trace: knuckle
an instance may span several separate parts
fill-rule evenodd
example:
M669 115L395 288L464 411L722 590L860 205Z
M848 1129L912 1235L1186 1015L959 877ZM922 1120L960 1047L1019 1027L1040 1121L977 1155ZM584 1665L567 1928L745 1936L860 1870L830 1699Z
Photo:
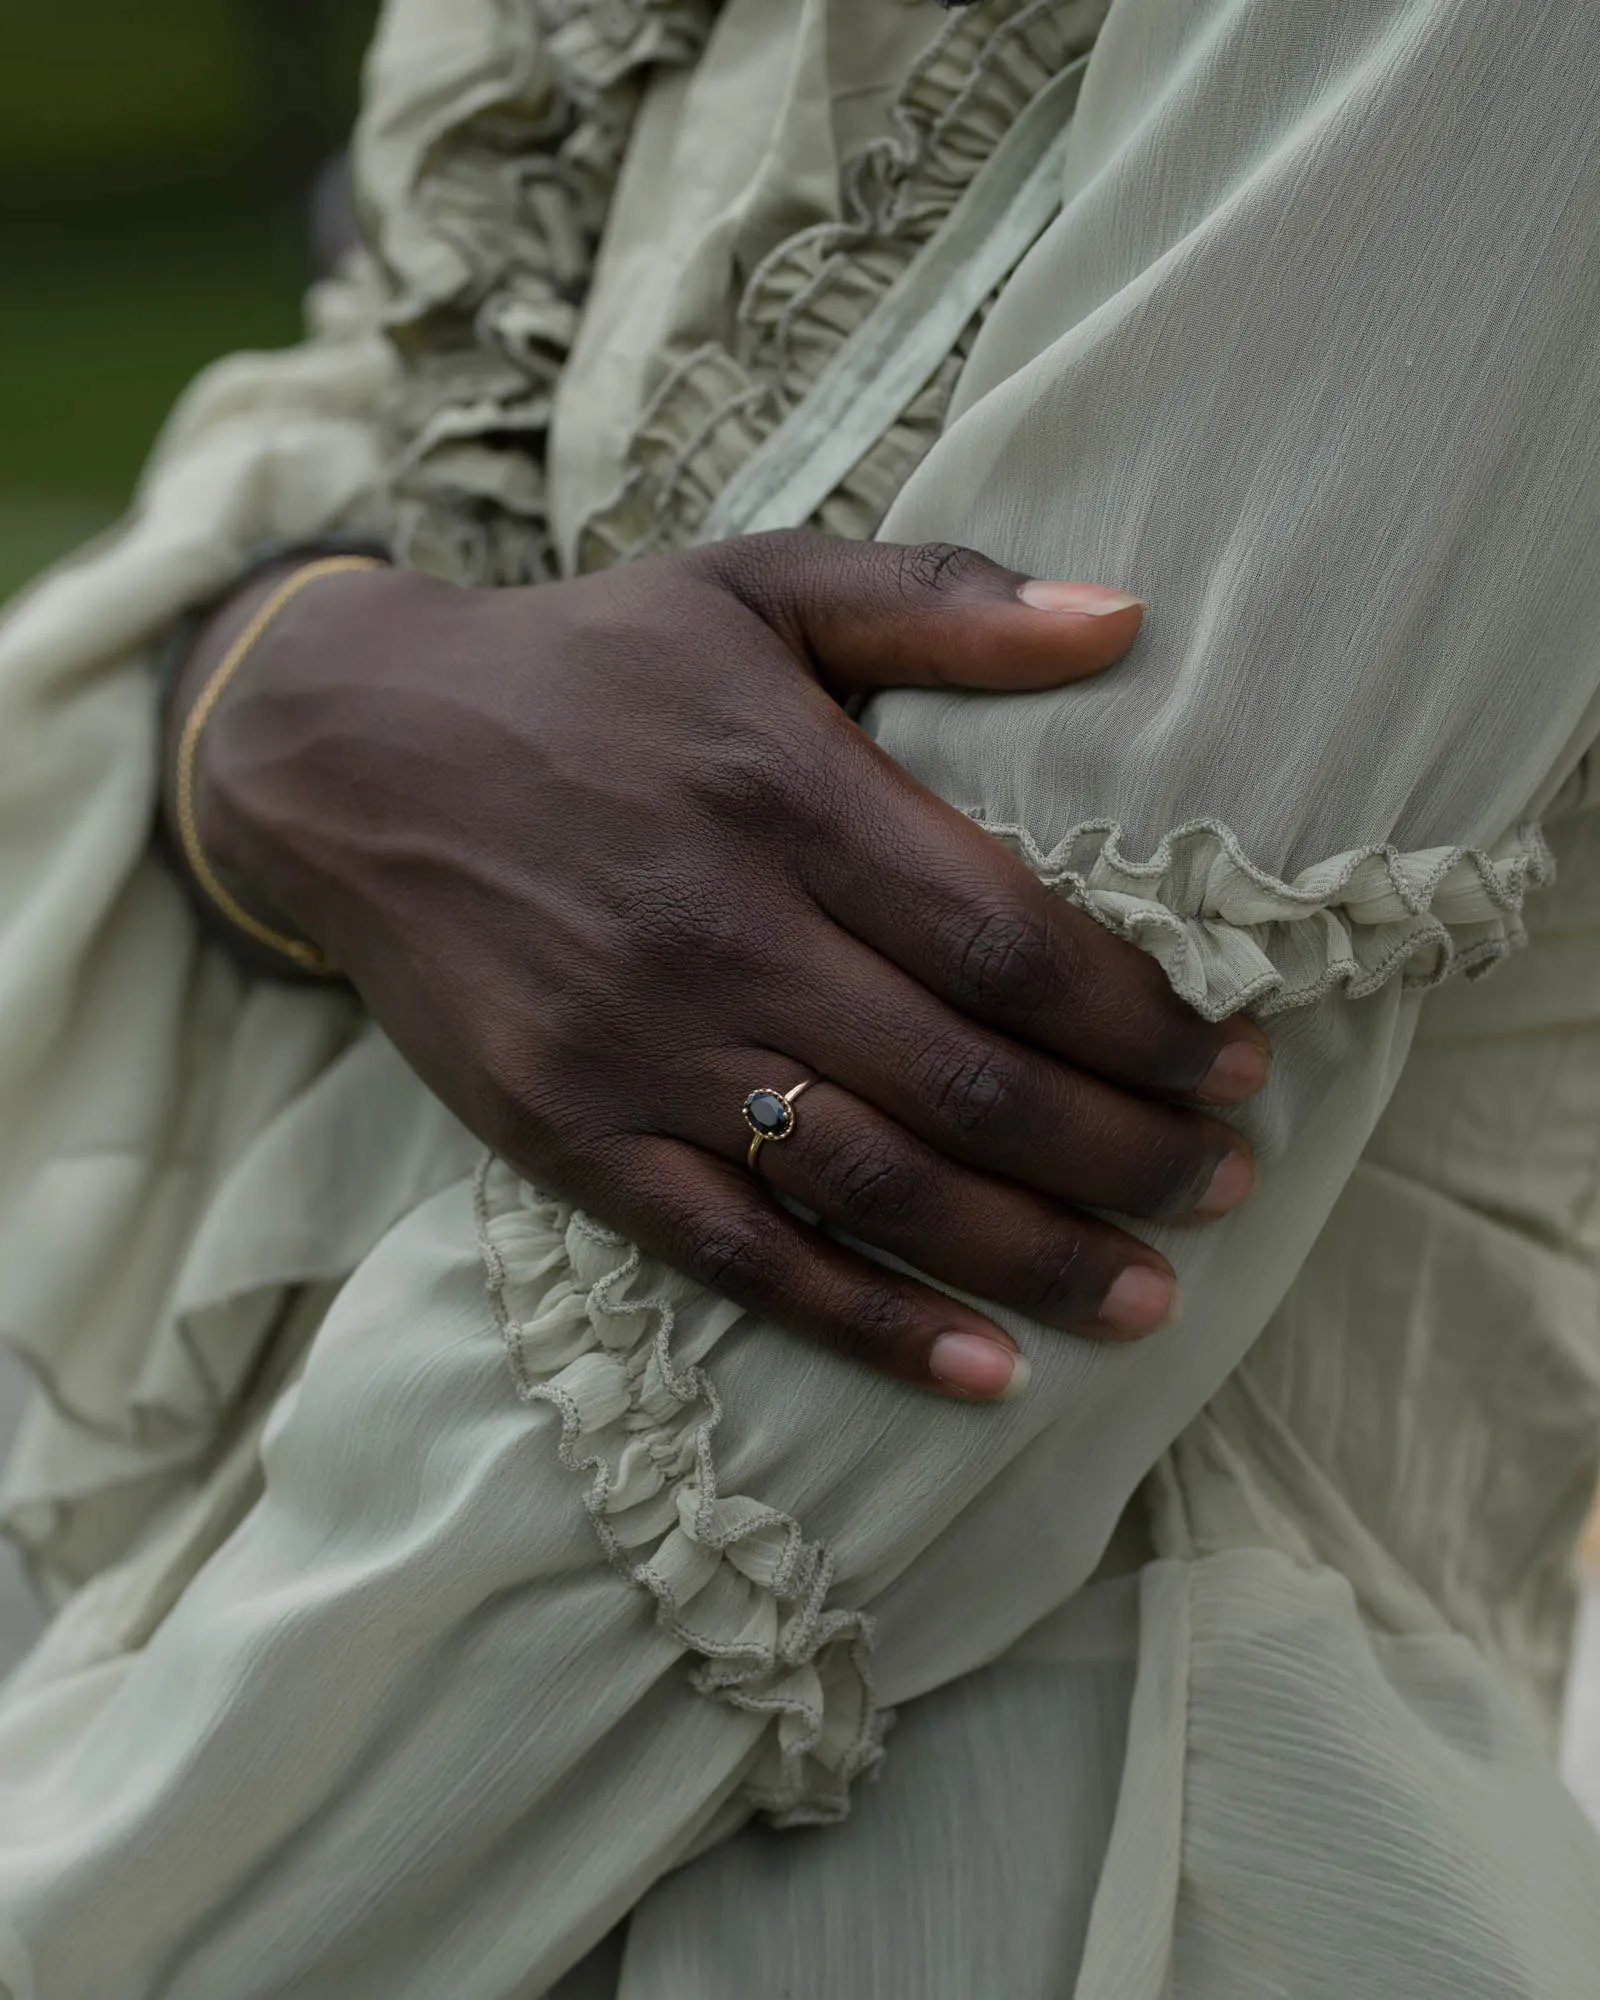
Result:
M481 1029L476 1071L485 1117L496 1131L509 1130L523 1139L541 1133L548 1123L546 1071L526 1034L516 1032L509 1021L503 1026L491 1021Z
M734 538L723 545L728 555L749 571L780 579L792 586L816 563L827 560L835 545L834 539L816 530L802 527L786 527L757 531Z
M1040 1008L1050 995L1055 975L1052 941L1046 921L1040 913L1019 905L993 908L966 929L955 947L955 980L968 1006L1024 1017Z
M765 531L731 538L684 554L689 565L702 567L720 587L750 611L780 629L808 602L818 570L830 560L832 539L811 530L790 528Z
M693 775L694 792L717 821L729 823L744 833L752 824L762 825L776 808L785 806L795 791L797 772L794 745L764 731L743 731L706 746Z
M991 1136L1011 1124L1022 1097L1021 1065L999 1049L975 1043L943 1047L931 1052L924 1066L928 1101L939 1120L965 1138Z
M762 927L754 922L746 900L732 892L725 874L715 869L698 875L668 868L650 868L635 874L626 895L619 899L618 914L633 961L677 984L687 980L699 986L726 976L747 976L760 969Z
M1220 1147L1205 1142L1195 1133L1163 1126L1148 1135L1136 1151L1133 1176L1134 1196L1130 1206L1133 1213L1152 1216L1186 1213L1200 1197L1221 1154Z
M893 1369L914 1338L914 1321L907 1300L890 1284L861 1286L853 1291L847 1303L842 1301L828 1336L831 1345L848 1358L876 1370Z
M947 597L971 582L985 565L971 548L952 543L928 542L901 546L896 552L894 580L898 595L908 608L920 608L929 597Z
M530 1163L547 1172L553 1163L600 1147L611 1136L631 1128L634 1108L598 1093L590 1064L575 1047L548 1033L518 1040L501 1034L479 1053L467 1122L502 1156L527 1168Z
M777 1265L776 1247L770 1231L748 1217L730 1212L708 1214L695 1222L684 1249L684 1267L694 1281L738 1303L751 1303L766 1295Z
M1092 1282L1082 1240L1076 1238L1068 1242L1052 1241L1039 1247L1028 1272L1029 1306L1035 1315L1048 1321L1081 1315L1086 1303L1086 1293Z
M820 1170L821 1194L832 1210L857 1229L892 1227L906 1221L919 1204L920 1179L905 1159L878 1134L862 1133L845 1139L835 1146Z

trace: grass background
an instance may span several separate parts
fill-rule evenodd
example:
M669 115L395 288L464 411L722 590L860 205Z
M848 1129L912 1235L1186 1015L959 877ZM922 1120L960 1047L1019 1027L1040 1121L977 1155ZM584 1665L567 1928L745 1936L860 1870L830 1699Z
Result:
M117 515L167 408L195 370L224 352L293 341L309 269L305 195L317 168L342 141L356 102L360 58L375 12L373 0L166 0L138 9L121 0L72 0L72 5L8 9L0 81L0 598Z

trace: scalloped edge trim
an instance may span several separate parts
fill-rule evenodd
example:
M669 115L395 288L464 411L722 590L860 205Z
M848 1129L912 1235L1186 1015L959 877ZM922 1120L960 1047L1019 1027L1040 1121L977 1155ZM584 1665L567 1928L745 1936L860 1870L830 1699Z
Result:
M757 1500L720 1493L712 1444L724 1406L703 1368L676 1363L670 1350L677 1309L667 1293L625 1297L644 1260L636 1247L582 1214L545 1199L490 1153L475 1177L475 1210L488 1294L520 1400L551 1405L561 1417L559 1460L568 1471L588 1479L584 1502L606 1559L655 1604L658 1626L699 1659L690 1679L698 1693L773 1719L764 1754L742 1789L745 1797L779 1826L832 1823L848 1813L852 1782L877 1767L889 1718L878 1709L871 1671L872 1620L864 1613L827 1606L835 1565L827 1547L807 1540L796 1519ZM511 1294L519 1282L538 1292L541 1322L518 1319ZM575 1267L580 1249L608 1268L587 1281ZM517 1269L527 1256L529 1233L544 1239L531 1272Z
M1338 854L1286 880L1255 864L1231 829L1215 818L1190 820L1164 836L1148 859L1135 859L1123 849L1123 824L1107 818L1080 821L1047 851L1022 827L973 811L968 816L1011 848L1046 886L1065 895L1104 926L1157 958L1177 994L1212 1021L1247 1007L1262 1018L1315 1003L1337 988L1353 999L1368 997L1398 975L1407 991L1425 991L1454 976L1478 976L1526 941L1520 913L1528 891L1554 881L1555 862L1536 821L1519 823L1493 849L1453 846L1406 851L1380 842Z

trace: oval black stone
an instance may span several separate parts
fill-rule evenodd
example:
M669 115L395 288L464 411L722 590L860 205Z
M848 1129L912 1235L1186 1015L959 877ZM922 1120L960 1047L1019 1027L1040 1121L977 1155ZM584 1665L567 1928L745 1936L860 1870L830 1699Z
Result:
M757 1090L748 1097L744 1108L745 1116L752 1129L763 1137L770 1138L785 1135L793 1121L793 1112L782 1096L772 1090Z

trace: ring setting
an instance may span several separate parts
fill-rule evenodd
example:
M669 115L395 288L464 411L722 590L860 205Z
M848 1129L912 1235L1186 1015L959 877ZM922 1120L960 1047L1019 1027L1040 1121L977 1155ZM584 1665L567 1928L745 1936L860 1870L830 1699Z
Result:
M742 1109L744 1120L752 1135L747 1156L747 1165L753 1169L757 1166L760 1150L766 1143L781 1143L792 1135L796 1124L795 1101L817 1080L808 1077L786 1092L766 1087L755 1089L747 1096Z

